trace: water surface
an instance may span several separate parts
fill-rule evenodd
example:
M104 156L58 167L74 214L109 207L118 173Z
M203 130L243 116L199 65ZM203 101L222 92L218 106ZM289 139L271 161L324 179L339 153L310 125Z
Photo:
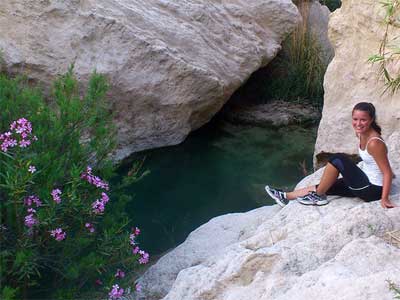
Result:
M305 164L306 168L311 169L316 133L316 128L307 129L292 127L278 129L233 125L220 120L215 120L193 133L180 145L156 149L135 154L132 158L139 159L146 157L144 167L151 173L129 188L129 192L135 194L134 200L128 204L127 210L134 221L142 230L141 247L153 254L159 254L181 243L190 232L213 217L232 212L244 212L261 206L275 204L265 195L264 188L266 184L288 189L293 187L304 176L301 164ZM126 171L130 164L121 167L121 172Z

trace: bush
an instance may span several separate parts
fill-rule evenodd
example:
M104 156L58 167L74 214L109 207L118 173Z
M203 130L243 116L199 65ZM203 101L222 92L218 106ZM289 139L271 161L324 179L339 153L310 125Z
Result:
M308 3L304 2L299 4L299 9L302 13L303 17L303 21L285 41L283 44L283 51L281 51L269 69L269 77L264 90L264 97L268 99L280 99L288 101L301 101L309 102L316 107L322 109L323 97L323 80L326 68L321 56L322 51L317 41L307 25L308 7Z
M132 224L121 210L118 193L113 200L109 201L110 186L103 178L110 179L114 169L108 157L115 145L115 133L109 106L105 100L107 85L105 78L95 72L91 76L85 96L81 97L72 68L54 83L53 101L47 105L39 90L28 86L28 81L22 77L14 79L0 74L0 200L0 283L2 299L25 299L40 298L63 299L80 298L85 292L101 286L100 296L107 290L111 299L117 299L128 291L119 286L127 283L124 270L133 270L137 265L147 263L149 255L138 247L136 239L140 232L139 228L127 229ZM137 180L136 172L124 182ZM120 211L111 212L114 200ZM122 187L116 187L117 192Z

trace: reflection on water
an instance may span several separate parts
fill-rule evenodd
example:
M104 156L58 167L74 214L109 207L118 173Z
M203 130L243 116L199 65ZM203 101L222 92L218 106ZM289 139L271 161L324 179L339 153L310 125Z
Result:
M127 209L134 221L143 231L141 246L152 254L158 254L171 248L182 242L190 232L213 217L232 212L244 212L261 206L275 204L265 195L264 188L265 184L283 188L292 188L303 176L301 165L305 160L306 168L311 169L316 133L316 129L304 129L296 127L277 129L234 125L217 120L189 136L185 142L177 146L156 149L135 154L133 158L140 159L146 157L144 167L152 172L130 188L130 192L135 194L134 201L128 204ZM121 166L121 172L127 169L129 165Z

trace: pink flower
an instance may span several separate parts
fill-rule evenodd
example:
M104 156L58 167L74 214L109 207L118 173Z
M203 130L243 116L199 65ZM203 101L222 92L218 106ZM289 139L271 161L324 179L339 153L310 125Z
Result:
M62 193L60 189L55 189L53 190L52 190L51 194L53 198L54 201L58 204L62 203L61 202L61 196L60 198L61 193Z
M140 265L141 264L145 264L148 263L149 259L149 254L142 250L140 250L139 253L141 256L138 261Z
M17 145L17 140L13 139L11 136L11 132L6 132L2 134L0 134L0 139L1 145L0 147L3 152L7 152L9 147L10 148L11 148Z
M101 199L104 203L105 204L109 202L109 198L107 194L103 192L101 194Z
M102 192L101 195L101 199L97 199L96 201L92 203L93 212L96 214L101 214L103 213L105 209L105 205L109 202L109 198L106 193Z
M85 226L89 231L91 233L95 232L95 230L94 226L90 223L86 223Z
M112 286L112 289L109 294L111 300L117 300L121 298L123 294L124 290L125 289L120 288L118 284L116 284Z
M9 147L10 148L14 147L18 145L22 148L28 147L31 143L29 139L32 131L32 125L26 118L22 118L18 120L11 123L10 128L11 131L8 131L0 135L0 147L3 152L7 152ZM19 143L17 139L12 135L19 134ZM33 141L38 139L34 136Z
M33 174L35 171L36 173L36 167L32 165L30 165L28 169L29 172Z
M96 200L96 201L92 203L93 212L96 214L101 214L103 213L105 209L105 205L104 202L100 201L101 200Z
M137 292L140 292L142 288L141 289L141 285L140 285L137 283L136 282L135 289Z
M56 228L58 229L52 230L50 232L52 237L54 237L56 241L60 241L64 240L66 236L66 232L63 232L61 228Z
M137 226L136 228L135 226L134 233L136 236L140 234L141 231L140 230Z
M124 278L125 276L125 272L120 269L117 269L115 276L117 278Z
M109 186L107 182L103 181L100 177L92 175L92 168L88 166L87 165L86 171L82 173L80 177L83 179L84 179L91 184L97 187L102 189L109 190Z
M29 213L36 213L36 210L32 208L30 208L26 211Z
M133 247L136 243L135 239L140 233L140 229L136 227L132 229L133 233L131 233L129 237L130 241L130 243Z
M26 216L25 217L25 222L24 220L25 225L29 228L31 228L36 224L38 224L38 220L35 217L33 213L30 214Z
M130 243L132 246L136 244L135 238L137 237L133 234L130 234L129 239L130 239Z
M94 282L98 285L103 285L103 282L99 279L98 279Z
M29 146L31 144L30 140L22 140L19 142L19 146L22 148L25 148Z
M139 253L140 249L137 245L136 248L135 246L132 250L132 253L135 254Z
M35 203L36 207L38 207L42 205L42 203L40 199L35 195L31 195L24 199L24 204L27 206L32 206L33 203Z

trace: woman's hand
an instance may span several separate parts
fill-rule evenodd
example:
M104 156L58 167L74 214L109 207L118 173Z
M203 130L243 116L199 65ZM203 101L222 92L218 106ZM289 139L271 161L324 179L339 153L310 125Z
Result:
M386 199L382 198L381 201L381 206L384 208L394 208L395 206L391 203L389 199Z

